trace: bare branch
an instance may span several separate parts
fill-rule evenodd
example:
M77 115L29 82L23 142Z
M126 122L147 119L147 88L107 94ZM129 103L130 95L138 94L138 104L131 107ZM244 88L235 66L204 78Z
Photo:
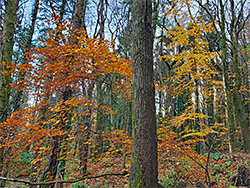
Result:
M127 171L123 171L123 173L108 173L95 176L84 176L83 178L72 180L58 180L46 182L33 182L21 179L13 178L8 178L0 176L0 179L3 180L7 181L16 182L22 183L30 185L44 185L57 184L68 183L66 184L74 183L88 179L94 179L102 177L111 176L125 176L129 173Z
M210 11L203 5L202 5L201 1L197 0L196 1L202 9L204 9L209 16L210 20L212 23L215 29L217 34L219 34L219 30L218 32L217 28L215 24L215 21Z
M250 17L250 11L244 20L243 23L239 29L238 30L236 34L238 35L242 30L246 24L247 21Z

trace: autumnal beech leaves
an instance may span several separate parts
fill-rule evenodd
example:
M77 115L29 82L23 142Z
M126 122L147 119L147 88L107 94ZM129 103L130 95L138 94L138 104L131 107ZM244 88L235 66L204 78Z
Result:
M69 164L78 163L77 154L75 148L79 139L77 132L81 131L83 136L91 130L91 134L95 135L95 123L93 120L93 129L85 125L83 121L80 121L81 117L90 117L94 118L97 110L101 110L103 114L117 113L108 106L97 104L83 95L85 89L91 84L100 82L104 84L112 85L113 92L121 93L121 97L130 98L131 90L131 60L122 59L113 48L114 43L105 40L97 39L87 38L85 31L75 30L71 30L71 25L64 21L59 22L58 18L53 21L57 28L49 31L44 39L39 39L41 45L25 53L25 63L13 63L6 65L10 72L5 71L3 74L21 75L22 78L12 83L10 87L15 87L29 93L29 100L33 105L24 109L14 112L5 122L1 123L1 147L8 147L12 150L7 160L13 159L18 162L20 157L24 151L29 151L33 157L27 169L21 172L29 174L29 170L32 166L35 167L35 172L32 176L40 176L46 163L49 152L56 151L57 160L62 161L69 161ZM66 167L66 172L69 174L74 173L77 166L71 165ZM107 77L111 75L117 75L114 83L108 81ZM93 144L92 137L83 144L89 145ZM56 140L59 145L58 149L53 144ZM51 172L48 172L46 181L53 180L48 178ZM67 97L64 96L67 92Z
M28 89L31 91L38 91L41 97L47 94L59 91L62 91L69 86L72 90L77 90L81 84L87 84L91 80L97 80L97 77L101 75L114 74L119 74L125 78L131 77L130 64L130 60L121 59L118 54L113 53L114 49L112 47L113 43L106 40L86 38L86 35L84 31L74 30L69 29L69 25L65 25L60 24L57 30L52 30L46 34L48 35L45 40L40 39L41 47L34 48L34 49L26 55L30 58L26 64L12 65L13 74L24 73L24 79L16 83L20 89Z

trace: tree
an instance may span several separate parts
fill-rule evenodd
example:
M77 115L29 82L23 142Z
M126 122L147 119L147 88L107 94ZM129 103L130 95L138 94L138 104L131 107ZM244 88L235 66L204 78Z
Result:
M153 68L153 41L152 18L152 0L135 0L133 4L132 14L133 18L133 37L134 37L132 61L133 73L133 120L132 143L130 178L130 187L134 188L145 187L143 188L161 187L158 183L158 173L157 150L156 114L155 99L155 92Z
M79 137L79 150L80 166L79 164L80 174L82 175L86 174L87 168L87 161L89 148L89 144L86 144L89 138L90 133L90 129L89 131L91 125L90 121L91 117L91 109L89 108L85 111L89 111L89 115L85 116L85 125L87 128L85 132L82 125L78 128L81 129L78 131ZM77 0L76 4L75 2L74 10L72 18L72 29L85 30L87 35L85 20L86 7L87 7L88 0ZM88 86L86 94L83 94L90 100L92 100L92 93L93 87L92 89L93 84L88 84ZM82 90L84 91L86 86L82 85ZM84 117L81 117L82 120L84 120ZM77 40L76 43L78 42Z
M0 48L0 62L3 62L8 63L12 62L13 51L14 41L15 26L16 20L16 14L18 7L19 0L9 0L5 2L6 11L5 12L4 20L3 37L2 36L3 43L1 47ZM7 118L8 114L9 106L10 88L9 85L12 81L11 76L11 74L6 75L1 72L0 75L0 123L4 122ZM0 173L2 173L3 166L4 152L5 147L1 147L0 150ZM0 69L0 71L9 71L4 64L1 64ZM2 142L1 140L0 143Z
M82 95L79 95L79 88L83 85L90 83L90 80L95 80L101 76L112 74L118 74L124 78L131 79L131 72L130 61L120 58L119 54L114 53L113 43L104 40L87 38L85 31L76 30L72 30L69 25L58 16L55 22L56 29L51 29L47 35L46 40L41 40L41 46L34 49L26 54L29 60L26 64L8 64L8 68L12 69L12 74L18 74L23 73L23 78L12 85L16 85L18 89L24 89L34 96L36 101L36 106L20 110L13 113L6 122L1 124L1 128L8 126L18 129L18 134L11 132L12 136L4 145L11 146L14 153L18 161L18 156L24 152L26 148L31 148L32 152L37 153L34 157L33 161L31 165L37 165L37 174L43 174L41 181L47 181L55 179L58 175L63 179L64 172L68 172L63 168L67 168L66 161L73 156L70 152L79 148L70 148L69 144L75 144L79 141L78 132L79 128L82 132L81 137L89 129L89 125L84 124L77 119L83 116L88 116L90 108L96 110L97 108L91 101ZM104 113L109 113L111 109L99 104L98 108L101 108ZM86 146L90 145L90 140L87 139L82 142L82 146ZM63 173L59 174L59 164L66 162L62 165ZM42 185L42 187L54 187L54 182L49 185ZM9 129L1 132L1 138ZM82 154L85 159L85 148L81 148L84 150ZM81 167L85 161L81 159ZM79 173L79 166L77 166L77 173ZM12 120L18 122L16 125ZM41 158L45 159L43 164ZM3 73L9 74L5 70ZM24 135L19 137L19 133ZM17 148L16 146L22 146Z
M19 44L18 47L19 47L21 52L17 54L15 54L14 59L18 60L21 63L26 63L26 62L28 58L27 57L23 58L23 54L24 54L32 48L32 41L35 30L37 18L37 16L39 8L39 1L41 0L35 0L32 11L31 12L31 16L29 19L31 20L31 24L27 23L26 25L21 25L21 24L23 20L17 22L17 28L20 28L16 35L17 40L15 42ZM16 111L20 109L24 104L25 92L21 90L17 90L14 88L11 92L11 99L10 103L12 111ZM22 75L12 75L13 79L13 80L20 79L21 76L22 78ZM18 19L23 19L21 18L20 18Z

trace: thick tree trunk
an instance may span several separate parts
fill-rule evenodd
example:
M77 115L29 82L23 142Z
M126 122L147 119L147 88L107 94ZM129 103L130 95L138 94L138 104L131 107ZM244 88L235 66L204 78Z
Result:
M227 104L226 111L226 122L228 126L229 130L229 148L231 152L233 152L237 151L237 143L235 137L236 126L235 121L235 112L232 95L231 90L232 85L231 87L230 79L228 74L227 55L226 57L227 49L226 39L225 26L225 19L224 6L222 0L220 0L221 18L221 23L220 28L221 26L221 36L222 50L222 54L223 74L223 79L225 88L226 100L226 106Z
M86 32L85 18L85 14L87 5L87 1L89 0L77 0L76 5L75 3L74 11L72 19L72 25L73 29L85 30Z
M5 10L4 25L2 39L2 44L0 54L0 62L4 62L8 63L12 62L13 50L14 41L15 25L19 0L9 0L5 2L6 12ZM8 113L9 107L9 103L10 89L9 85L11 82L11 75L2 75L1 71L8 71L4 65L0 65L0 117L0 122L4 122L6 120ZM4 151L5 147L1 147L3 148L0 148L0 173L2 173L3 167Z
M239 67L238 46L238 35L236 29L237 26L235 25L236 21L235 8L234 0L230 0L231 14L230 35L231 42L232 46L231 51L234 68L235 76L235 89L234 87L235 92L233 96L234 100L235 108L235 115L236 121L241 127L243 139L243 144L244 152L246 153L250 153L250 132L246 114L245 110L243 105L244 105L241 92L242 75Z
M130 187L133 188L156 188L161 186L158 183L158 173L157 150L156 114L155 99L154 74L153 73L153 44L152 21L152 0L135 0L133 3L133 13L132 11L133 19L134 34L133 47L133 115L132 150L130 176Z

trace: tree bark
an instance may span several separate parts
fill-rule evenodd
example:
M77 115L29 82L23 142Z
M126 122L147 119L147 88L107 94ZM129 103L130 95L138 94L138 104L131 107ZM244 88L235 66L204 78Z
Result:
M2 44L0 54L0 62L4 62L8 63L12 62L13 51L14 41L15 26L17 14L16 14L18 7L19 0L9 0L5 2L6 12L5 10L4 25L2 39ZM5 121L7 117L8 113L9 105L10 89L9 84L12 82L11 75L5 75L1 73L3 71L9 71L2 63L0 66L0 120L1 123ZM4 151L5 147L1 147L3 148L0 148L0 173L2 173L3 167Z
M226 55L227 53L226 35L225 30L225 19L224 6L222 0L220 0L220 4L221 22L221 26L220 24L221 30L221 39L222 47L221 45L222 50L222 54L223 74L223 78L225 90L226 98L226 122L228 126L229 130L229 149L231 152L235 152L237 149L237 143L235 137L236 126L235 121L235 115L234 117L235 112L232 95L231 90L232 85L231 87L230 79L228 74L228 70L227 57Z
M39 0L35 0L34 7L32 13L32 20L30 28L29 33L25 47L24 53L26 53L31 49L32 45L32 40L35 29L35 25L37 18L38 11L39 5ZM23 90L19 90L15 88L14 88L12 92L12 96L11 97L14 102L13 107L13 112L20 110L22 102L22 99L24 92ZM28 59L28 56L26 56L25 58L24 56L24 62L22 63L27 63ZM19 79L18 77L19 81L24 75L25 74L18 75Z
M88 0L77 0L77 1L74 8L74 12L72 18L72 28L74 29L85 30L86 32L85 16L87 4Z
M48 164L46 170L44 172L42 177L40 181L42 182L45 181L55 180L57 173L58 168L59 160L58 160L60 156L59 154L60 152L60 148L62 140L61 140L60 136L56 136L52 137L53 140L51 145L52 147L52 149L50 157L48 161ZM50 184L52 185L41 185L40 188L54 188L54 184Z
M85 121L84 126L87 127L86 129L82 128L78 131L79 137L79 142L78 140L79 148L79 157L80 161L79 165L80 175L83 176L86 174L87 169L87 165L89 149L89 144L87 143L89 139L90 135L91 117L91 110L88 106L86 110L89 115L84 116L86 117L81 117L82 121ZM73 29L84 30L87 32L86 30L85 17L88 0L77 0L77 1L74 8L74 12L72 18L72 27ZM92 95L93 85L94 84L90 83L86 92L84 95L90 100L92 100ZM85 91L85 86L82 86L82 90Z
M152 0L135 0L133 3L132 15L133 19L133 38L133 69L133 121L132 144L131 164L129 184L131 188L153 188L161 187L158 183L158 173L157 150L156 114L155 99L154 74L153 73L153 41L152 18Z
M233 96L234 100L235 110L235 115L236 121L241 127L243 140L243 144L244 152L246 153L250 153L250 136L249 138L250 132L249 127L245 110L243 105L244 105L241 92L242 78L241 72L239 67L238 46L238 35L235 27L238 27L234 24L236 24L236 20L234 0L230 0L231 14L230 35L230 37L232 45L231 51L233 64L234 65L235 79L235 89L234 87L235 92Z
M32 12L32 20L31 27L29 32L29 36L26 48L26 52L31 49L32 45L32 40L35 29L35 25L37 17L39 6L39 0L35 0L34 8ZM15 111L20 109L21 104L20 102L23 95L23 90L17 90L17 103L14 105L13 110ZM38 177L37 171L38 163L36 163L32 165L32 170L34 174L30 179L32 182L36 182ZM34 158L36 158L38 154L38 153L37 149L34 154ZM30 188L37 188L37 186L31 185L30 184Z

